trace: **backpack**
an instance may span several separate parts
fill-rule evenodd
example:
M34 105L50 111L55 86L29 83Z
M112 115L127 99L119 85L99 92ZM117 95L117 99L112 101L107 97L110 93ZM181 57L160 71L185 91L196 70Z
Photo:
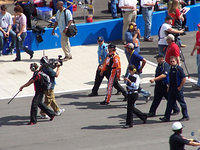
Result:
M41 71L39 73L38 71L39 78L40 76L40 81L41 87L44 91L49 90L51 88L51 84L50 79L48 75Z

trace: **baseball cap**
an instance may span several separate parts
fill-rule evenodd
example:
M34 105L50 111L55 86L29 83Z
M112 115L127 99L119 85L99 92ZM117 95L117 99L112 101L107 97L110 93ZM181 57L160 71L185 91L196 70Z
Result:
M183 128L183 125L179 122L174 122L172 126L172 130L174 131L179 130Z
M129 43L124 46L124 47L132 49L134 49L134 47L133 43Z
M196 26L199 28L200 28L200 23Z
M167 35L166 40L169 39L171 39L173 42L175 39L174 35L170 34L168 34L168 37Z
M110 44L109 43L108 48L114 48L115 50L116 46L114 44Z
M97 38L97 41L101 42L104 41L104 38L101 36Z
M164 58L164 55L162 54L157 54L157 55L153 57L155 58L162 58L160 57Z

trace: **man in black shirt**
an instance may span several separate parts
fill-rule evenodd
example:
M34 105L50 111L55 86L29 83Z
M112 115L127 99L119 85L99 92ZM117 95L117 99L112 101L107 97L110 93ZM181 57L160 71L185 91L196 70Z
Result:
M200 146L200 143L199 143L196 141L192 139L187 139L181 135L182 133L183 126L182 125L180 122L174 122L172 126L172 130L174 131L174 134L171 135L169 139L170 149L171 150L184 150L185 145L198 146Z
M34 83L35 93L35 95L32 101L31 109L30 122L29 121L28 125L33 125L37 123L37 115L38 107L50 117L50 121L52 121L54 119L55 115L54 111L50 110L42 101L44 94L45 91L42 86L41 81L41 75L39 73L38 69L38 65L36 63L32 63L31 65L30 63L30 69L33 73L34 71L33 77L25 84L21 86L19 90L22 91L24 87L27 87L33 83Z

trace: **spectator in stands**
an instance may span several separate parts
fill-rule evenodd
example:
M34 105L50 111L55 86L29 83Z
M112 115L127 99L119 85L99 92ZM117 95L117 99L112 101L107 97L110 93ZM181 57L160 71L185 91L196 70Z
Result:
M15 5L18 5L22 7L23 8L23 12L27 19L27 29L31 29L32 28L31 21L31 17L34 12L35 9L33 4L28 0L17 0L15 3Z
M172 26L178 26L178 25L182 26L182 21L184 21L183 15L184 14L180 12L180 8L181 9L179 4L179 0L172 0L172 3L169 9L168 10L168 15L169 15L173 18L172 22Z
M129 25L129 27L125 34L125 37L126 43L133 43L134 45L134 50L138 52L139 54L140 50L140 44L139 40L141 36L140 34L140 30L137 28L137 24L135 22L131 22Z
M16 38L17 36L16 45L16 58L12 61L21 61L20 49L21 50L23 50L30 55L30 59L32 59L34 51L33 53L33 51L28 49L28 48L24 46L24 42L27 35L26 17L23 13L23 8L20 6L18 5L14 7L14 13L15 11L13 22L13 24L17 25L16 26Z
M196 34L196 42L194 46L192 53L191 51L191 56L193 56L195 51L196 49L197 51L197 62L196 60L197 64L198 77L198 81L197 84L192 87L199 90L200 88L200 23L196 26L198 26L198 30Z
M16 42L16 35L14 31L13 32L12 27L13 21L12 23L12 18L11 14L6 11L7 9L5 5L1 5L0 10L0 56L3 50L4 44L5 39L8 38L9 38L9 35L12 39L12 43L10 48L9 48L11 53L12 53L12 49L14 49Z
M182 33L184 32L183 28L182 30L179 30L172 28L172 18L171 16L167 16L165 19L165 21L161 26L158 33L158 38L159 36L158 43L158 47L159 53L165 55L167 46L168 46L166 39L166 37L168 33L172 33L173 35L173 33L177 34Z
M55 35L55 29L58 25L59 26L59 30L61 34L61 45L63 50L65 54L64 60L66 61L72 59L72 56L70 50L71 52L71 45L70 47L69 37L66 36L66 33L73 20L71 12L63 6L65 4L61 1L60 0L57 4L58 12L57 10L56 17L56 23L55 21L54 27L52 31L52 35Z
M125 32L127 31L129 23L132 22L136 22L137 13L137 9L136 4L137 4L137 0L119 0L119 8L121 8L123 13L123 27L122 40L125 41Z
M166 52L165 60L169 65L170 63L170 57L173 56L177 59L177 64L180 65L180 51L178 45L173 41L175 41L175 37L171 34L169 34L166 38L166 40L168 44L168 46Z
M148 1L150 0L141 0L142 13L145 24L144 39L144 41L151 42L153 42L153 38L151 38L151 32L152 18L154 7L154 6L156 2L156 0Z

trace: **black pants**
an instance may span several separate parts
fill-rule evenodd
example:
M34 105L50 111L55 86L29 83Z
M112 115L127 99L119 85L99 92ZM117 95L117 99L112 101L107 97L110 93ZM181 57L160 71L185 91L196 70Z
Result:
M168 98L167 85L165 84L157 84L155 85L154 94L154 99L151 105L149 113L156 114L156 111L163 97L165 97L166 100L168 100ZM180 110L177 105L177 103L175 103L175 104L172 109L173 109L174 112L179 112Z
M133 113L139 118L142 120L145 120L146 118L146 114L143 113L138 109L134 107L134 104L138 97L138 93L134 93L126 95L128 96L127 107L127 112L126 125L131 125L132 127L133 123Z
M38 107L44 112L51 118L51 117L55 116L55 113L46 106L42 101L44 93L42 92L36 92L34 97L32 101L30 116L30 122L37 123L37 117Z
M100 74L101 71L97 68L96 74L95 81L92 91L92 93L97 94L100 86L104 77L106 77L109 81L110 73L109 71L104 71L104 72L102 77ZM117 88L117 91L122 92L123 95L126 96L126 92L124 88L120 85L116 79L116 77L113 84L113 85L116 90Z

